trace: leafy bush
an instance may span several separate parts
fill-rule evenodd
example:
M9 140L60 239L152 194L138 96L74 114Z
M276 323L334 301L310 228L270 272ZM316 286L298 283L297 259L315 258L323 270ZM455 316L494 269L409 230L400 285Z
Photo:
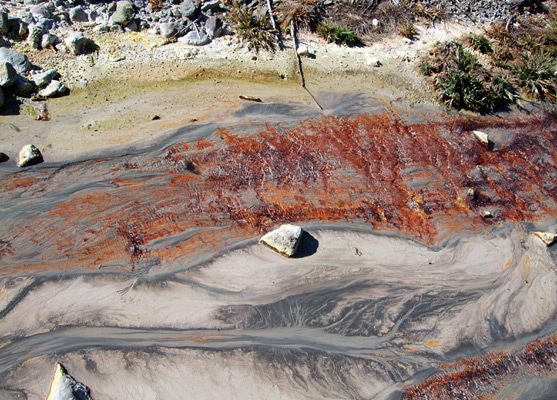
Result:
M352 28L344 27L334 24L323 22L317 28L317 33L329 43L335 43L341 45L352 46L356 44L359 40L355 32Z
M404 26L404 27L399 30L399 34L407 38L412 40L416 39L419 35L419 33L418 29L414 24L407 20Z
M257 52L260 48L271 50L275 50L275 32L270 23L269 15L260 12L254 13L245 6L239 6L236 1L231 8L228 18L233 31L240 39L245 44L250 48L254 48Z

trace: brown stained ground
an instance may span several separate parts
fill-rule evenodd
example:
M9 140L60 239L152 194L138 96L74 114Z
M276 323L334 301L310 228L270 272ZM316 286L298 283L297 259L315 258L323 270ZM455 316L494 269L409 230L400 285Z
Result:
M2 175L3 186L0 202L26 204L37 211L5 221L0 236L3 275L15 273L73 269L132 269L157 266L163 259L173 267L187 264L200 255L220 250L245 238L254 237L282 223L343 222L364 224L376 230L392 230L427 243L437 243L451 233L465 229L482 231L502 221L528 221L557 217L554 192L557 182L556 115L508 119L432 115L430 123L410 123L394 110L379 115L327 116L289 126L271 126L256 132L234 132L222 129L207 138L190 143L181 142L161 152L78 163L56 168ZM489 149L476 140L470 132L475 129L507 133L493 148ZM496 218L482 219L479 213L489 209ZM179 236L198 228L187 239ZM70 195L61 194L73 187Z
M539 377L554 372L557 368L557 335L547 338L538 340L528 345L522 350L515 353L489 353L483 356L467 359L453 365L445 366L447 372L429 379L419 385L407 389L401 398L405 400L458 398L463 400L472 399L490 399L504 388L525 375Z

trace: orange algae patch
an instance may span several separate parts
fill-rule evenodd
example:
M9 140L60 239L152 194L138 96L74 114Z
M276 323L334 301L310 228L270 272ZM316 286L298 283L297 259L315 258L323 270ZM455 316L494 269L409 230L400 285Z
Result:
M36 178L30 170L25 176L6 176L7 189L0 194L0 201L12 201L25 192L26 202L40 205L43 196L55 195L71 184L80 189L25 219L6 224L0 232L0 256L6 267L0 271L38 271L43 269L118 268L131 269L159 264L164 261L184 264L199 254L217 251L244 238L257 235L285 222L336 221L364 223L377 230L394 230L429 243L463 229L482 230L504 220L518 221L557 216L555 200L551 194L557 185L557 144L554 137L555 114L523 120L455 117L449 120L409 123L390 110L380 115L330 116L299 123L291 128L267 125L262 131L248 134L221 129L212 136L192 143L178 143L159 153L91 161L66 166ZM475 129L499 129L516 132L506 145L490 151L476 141L469 132ZM486 207L499 210L495 219L486 221L478 213Z

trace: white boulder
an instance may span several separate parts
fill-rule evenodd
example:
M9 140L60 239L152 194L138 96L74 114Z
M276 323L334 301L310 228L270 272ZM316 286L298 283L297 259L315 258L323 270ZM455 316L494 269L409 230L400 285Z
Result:
M19 153L17 163L18 167L24 167L29 165L42 159L42 155L37 147L31 144L23 146Z
M272 249L283 255L290 257L294 255L297 249L303 232L301 227L289 224L282 225L277 229L267 233L259 240Z

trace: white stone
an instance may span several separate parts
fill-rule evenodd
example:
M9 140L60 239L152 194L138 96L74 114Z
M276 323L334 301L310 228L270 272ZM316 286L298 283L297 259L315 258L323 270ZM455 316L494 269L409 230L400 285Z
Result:
M478 140L482 143L486 145L490 144L489 143L488 135L486 133L479 131L474 130L472 133L473 133Z
M60 82L56 80L52 80L43 90L39 91L38 95L42 97L47 98L62 96L68 93L69 91L67 87L66 87Z
M294 255L299 244L302 233L302 228L298 226L289 224L286 224L281 226L277 229L269 232L262 237L260 241L281 254L290 257Z
M376 67L380 67L382 65L378 58L374 57L369 57L367 60L367 64L370 66Z
M42 156L39 150L32 144L27 145L23 146L19 153L17 163L18 167L24 167L35 161L41 160Z
M86 386L78 382L65 371L61 364L57 363L56 366L56 370L54 378L52 382L47 400L91 400L88 390Z
M375 18L372 20L372 24L375 28L376 27L379 25L379 20Z
M304 45L300 45L297 50L297 54L300 56L309 56L310 52L308 47Z
M548 232L534 232L534 235L541 239L544 243L548 246L552 245L557 239L557 234L552 233Z

